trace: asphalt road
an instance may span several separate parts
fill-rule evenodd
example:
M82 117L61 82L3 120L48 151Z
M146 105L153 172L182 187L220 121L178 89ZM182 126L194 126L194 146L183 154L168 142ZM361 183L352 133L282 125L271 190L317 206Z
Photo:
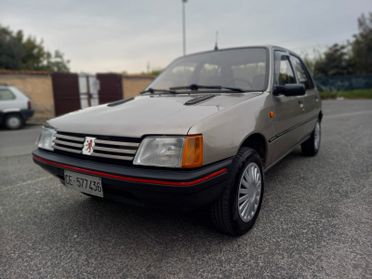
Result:
M211 226L205 212L183 213L134 208L111 202L94 200L66 189L40 168L32 163L30 153L40 128L35 125L20 131L0 131L0 278L213 278L372 278L372 101L329 101L323 102L324 114L322 146L319 155L313 158L302 157L298 149L268 172L266 179L266 191L261 212L256 225L251 232L239 238L232 238L216 233Z

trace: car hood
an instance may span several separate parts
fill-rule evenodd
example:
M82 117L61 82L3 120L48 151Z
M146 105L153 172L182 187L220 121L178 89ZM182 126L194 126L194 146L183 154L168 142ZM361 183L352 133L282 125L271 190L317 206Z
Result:
M151 134L187 134L190 128L199 121L209 116L241 102L259 95L261 93L232 93L230 94L222 93L220 94L213 94L214 96L206 100L189 105L185 105L186 102L194 98L205 96L204 94L153 95L139 96L126 102L112 105L106 104L77 111L49 120L48 123L59 131L92 135L105 135L129 137L140 137Z

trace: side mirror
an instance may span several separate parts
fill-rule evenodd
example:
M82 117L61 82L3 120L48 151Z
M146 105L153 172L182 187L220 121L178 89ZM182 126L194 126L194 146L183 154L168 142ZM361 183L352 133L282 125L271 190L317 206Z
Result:
M305 95L306 92L305 87L303 84L288 84L284 85L278 85L274 87L273 94L276 96L280 95L289 96L300 96Z

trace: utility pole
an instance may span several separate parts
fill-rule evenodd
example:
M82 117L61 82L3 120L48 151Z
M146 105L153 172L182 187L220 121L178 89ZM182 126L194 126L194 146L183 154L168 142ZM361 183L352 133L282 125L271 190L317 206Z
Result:
M186 6L187 0L182 0L182 23L183 35L182 33L183 39L183 55L186 55Z

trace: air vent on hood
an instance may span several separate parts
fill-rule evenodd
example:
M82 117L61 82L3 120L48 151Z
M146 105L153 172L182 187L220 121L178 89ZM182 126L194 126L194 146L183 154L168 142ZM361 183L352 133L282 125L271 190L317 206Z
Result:
M211 94L207 95L205 95L196 97L192 99L191 99L184 103L184 105L192 105L197 104L201 102L209 99L215 97L215 95Z

